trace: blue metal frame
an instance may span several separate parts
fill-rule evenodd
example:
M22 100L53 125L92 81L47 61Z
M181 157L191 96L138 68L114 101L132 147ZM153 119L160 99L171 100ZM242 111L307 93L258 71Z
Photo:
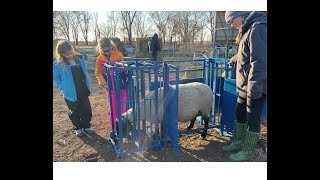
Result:
M166 143L168 139L172 142L175 151L177 151L179 147L178 142L178 108L179 82L179 67L164 63L164 88L163 103L164 115L163 113L164 127L164 135L165 133L164 142L164 148L166 148ZM171 68L175 70L175 80L173 81L169 81L170 69ZM171 84L175 84L173 86L169 85Z
M177 151L178 147L178 116L176 112L178 111L178 103L179 67L166 64L166 63L161 64L156 62L155 64L148 64L142 63L137 60L134 62L125 62L132 64L129 66L124 66L124 63L107 63L104 65L106 72L108 86L109 90L113 87L110 74L111 70L114 74L117 110L119 123L118 122L119 130L118 135L119 143L116 143L115 138L115 132L113 112L112 102L113 102L111 90L109 93L109 100L111 116L112 129L110 135L110 141L114 149L117 158L122 157L133 152L137 152L151 148L156 149L160 148L162 143L165 149L167 146L167 141L170 140ZM146 92L147 87L150 87L150 83L159 84L159 87L151 90L155 90L154 112L149 114L149 121L147 121L146 104ZM128 87L126 88L127 96L127 102L121 102L120 72L127 72L128 82ZM133 107L132 112L134 114L132 123L128 121L128 117L121 118L121 104L126 103L126 110ZM158 102L160 97L158 97L158 89L163 86L164 87L163 92L164 99L163 103L163 112L159 112ZM159 123L164 125L161 127L161 134L159 140L159 131L160 133L158 114L163 113L164 121ZM169 74L172 73L169 68L174 69L176 82L169 81ZM145 75L148 74L149 86L146 86ZM126 127L123 133L122 121L126 121ZM124 147L124 135L126 135L127 141L126 143L127 147ZM164 71L160 74L160 67L164 66ZM162 86L157 78L162 77ZM155 121L153 123L151 116L154 116ZM175 88L169 84L175 83ZM129 125L132 125L132 129L129 131ZM141 113L142 106L144 106L144 111ZM152 79L151 75L152 73L154 76ZM151 110L151 102L149 107ZM140 118L144 116L144 120ZM146 145L148 140L150 143ZM141 105L140 102L144 102Z
M194 69L183 69L179 68L179 74L183 72L194 72L194 78L181 79L180 77L179 82L179 84L184 84L194 82L198 82L205 83L205 81L206 63L204 58L200 58L196 60L174 60L156 61L157 62L151 61L145 61L145 62L161 64L166 63L164 64L169 64L173 63L177 64L182 63L194 63L195 61L202 62L202 68L196 68L196 65ZM152 90L160 86L158 85L160 84L155 84L153 81L151 84L150 82L150 90ZM196 77L196 72L199 72L197 71L201 71L202 75L201 77ZM170 70L169 73L174 73L177 71L173 70ZM172 83L171 80L170 83Z
M212 128L219 128L221 129L222 127L220 123L220 116L221 112L222 100L223 90L222 92L224 78L221 77L223 71L227 72L229 71L227 64L227 62L230 60L226 58L193 58L194 61L204 61L203 75L202 75L204 79L203 82L207 84L212 90L214 95L214 99L212 111L209 116L210 119L208 127L200 128L189 130L179 131L179 134L184 134L188 133L197 132L200 130L204 130ZM205 124L200 116L200 120L199 118L196 119L200 122L201 126ZM228 76L229 72L225 74ZM216 121L216 118L218 118L218 121Z
M236 80L234 79L230 79L226 78L224 82L224 100L222 104L222 108L221 125L222 125L221 134L224 135L232 134L233 132L234 126L234 122L236 118L235 114L234 112L238 95L238 94L236 91L236 85L235 87Z
M134 61L126 61L125 63L107 64L105 65L108 81L108 87L112 89L111 81L111 77L109 76L110 70L114 70L115 79L120 79L119 75L120 71L126 71L128 76L127 101L121 102L119 81L116 81L115 88L118 90L116 96L119 121L119 146L114 141L114 136L115 128L112 124L111 142L118 157L134 152L137 152L151 148L157 149L161 147L161 143L165 149L169 139L172 143L176 151L179 148L178 143L178 134L184 134L212 128L219 128L222 136L232 134L233 130L234 112L237 95L235 88L235 66L230 67L227 63L231 59L227 58L194 58L193 61L187 60L161 61L142 61L138 58L135 58ZM210 118L209 127L204 128L200 128L184 131L178 131L178 102L179 84L191 82L201 82L210 86L214 94L214 99L212 113L210 113ZM146 103L145 94L146 89L155 91L156 106L154 114L155 116L155 129L150 128L150 132L147 132L147 126L152 126L152 122L143 121L140 125L140 100L144 99L144 106ZM122 132L122 121L120 107L120 103L126 103L127 110L132 107L135 115L133 119L133 128L131 132L128 131L128 121L126 121L127 128L126 132ZM158 101L158 88L163 87L163 120L159 129L158 124ZM202 62L202 68L197 68L186 70L182 70L177 66L172 65L169 63L178 63L193 62L195 61ZM202 71L202 77L196 78L180 79L179 74L182 72L191 72ZM123 133L134 143L128 151L123 149ZM143 146L147 141L146 137L150 138L153 145L147 146ZM110 97L110 106L111 116L113 116L112 101ZM170 73L174 75L174 80L170 79ZM225 77L221 77L223 72L225 72ZM202 118L199 123L204 124ZM156 134L153 140L152 133ZM111 90L108 95L111 97ZM141 142L141 137L145 138ZM126 63L131 65L123 65ZM142 112L146 116L146 112ZM161 132L159 140L159 132ZM152 113L150 111L150 118Z
M115 132L113 112L111 91L109 91L109 98L111 117L112 130L111 131L110 141L118 158L131 153L149 149L151 148L156 149L160 148L161 146L158 135L158 130L157 126L158 122L158 113L157 109L158 101L157 93L158 89L155 89L156 94L155 101L155 126L154 125L155 130L152 130L152 126L148 128L151 129L150 134L147 130L147 123L151 123L151 117L149 122L140 119L141 116L140 111L141 107L140 100L145 98L145 94L144 92L140 94L140 92L145 90L144 77L144 71L149 70L153 70L157 73L159 71L159 67L155 66L148 66L144 67L140 66L137 62L132 62L135 63L135 67L120 67L119 64L113 64L109 63L105 65L108 87L110 89L112 88L110 72L113 71L115 78L116 98L117 110L119 122L118 124L119 128L119 132L118 136L119 140L119 144L115 142ZM127 96L127 101L125 102L121 102L120 76L118 75L123 71L127 72L128 79ZM126 110L133 107L133 114L136 114L138 116L133 116L132 128L133 129L129 130L129 124L131 124L128 120L128 116L122 119L121 114L121 103L127 103ZM126 125L125 132L123 132L122 121L126 120ZM127 138L126 146L124 149L124 134ZM154 78L154 81L157 82L159 78ZM146 145L147 140L150 144ZM155 133L154 137L152 133Z

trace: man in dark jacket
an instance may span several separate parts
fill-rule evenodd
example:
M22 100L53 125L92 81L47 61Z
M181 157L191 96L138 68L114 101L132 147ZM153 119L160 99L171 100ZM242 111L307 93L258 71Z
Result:
M152 36L150 51L151 49L152 55L152 59L153 61L157 61L158 50L159 51L161 51L160 45L158 37L158 35L156 32L153 37Z
M266 99L267 90L266 89L267 71L266 73L267 60L266 53L267 49L266 45L267 31L267 16L262 13L254 11L253 12L247 11L226 11L225 16L225 21L233 28L238 28L240 39L238 53L231 59L237 61L236 74L236 83L239 94L237 101L235 113L237 119L234 126L234 141L228 146L224 146L223 150L228 152L235 151L239 151L238 153L229 155L229 159L232 161L245 161L250 160L254 157L255 147L259 139L260 127L260 118Z

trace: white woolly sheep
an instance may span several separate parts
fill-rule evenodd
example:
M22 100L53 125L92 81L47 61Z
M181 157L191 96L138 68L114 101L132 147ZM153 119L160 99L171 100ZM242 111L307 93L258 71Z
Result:
M189 129L193 128L196 118L198 115L202 116L205 123L205 127L208 127L209 118L208 116L211 112L212 107L213 103L213 94L211 88L207 85L202 83L194 82L193 83L183 84L179 85L178 110L178 122L186 122L190 121L190 125L186 128ZM149 122L150 106L150 99L151 101L151 107L153 114L155 107L155 91L150 91L146 96L145 106L143 100L140 104L140 118L144 120L144 106L146 109L146 113L147 117L146 118L147 122ZM158 121L161 122L162 120L162 108L163 96L160 96L161 94L163 95L163 88L160 89L162 90L158 89ZM128 119L132 124L133 118L132 108L126 112L122 114L122 122L123 132L126 125L125 120ZM202 139L206 138L207 130L204 130L201 135ZM151 116L153 123L156 116ZM175 90L175 85L173 87Z

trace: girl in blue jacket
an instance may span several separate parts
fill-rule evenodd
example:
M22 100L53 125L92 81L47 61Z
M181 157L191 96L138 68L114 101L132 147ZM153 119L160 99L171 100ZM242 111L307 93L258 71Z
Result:
M57 61L53 61L53 80L56 85L61 91L68 107L69 111L68 115L74 127L77 136L79 137L84 135L83 129L87 134L91 134L95 131L91 127L90 120L91 122L92 114L91 105L88 97L90 94L90 78L86 67L86 63L80 54L77 54L74 49L74 48L70 42L63 40L58 43L55 50L55 56Z

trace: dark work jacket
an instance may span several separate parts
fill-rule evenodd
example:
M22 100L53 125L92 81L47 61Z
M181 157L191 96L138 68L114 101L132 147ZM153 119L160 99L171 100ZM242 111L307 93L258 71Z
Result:
M267 59L266 55L267 51L267 17L265 14L258 12L254 12L249 15L246 21L242 27L242 37L240 41L239 46L238 53L235 58L237 59L236 78L236 84L239 91L239 96L254 99L260 98L263 94L267 94L266 88L267 74L266 67L267 69Z

